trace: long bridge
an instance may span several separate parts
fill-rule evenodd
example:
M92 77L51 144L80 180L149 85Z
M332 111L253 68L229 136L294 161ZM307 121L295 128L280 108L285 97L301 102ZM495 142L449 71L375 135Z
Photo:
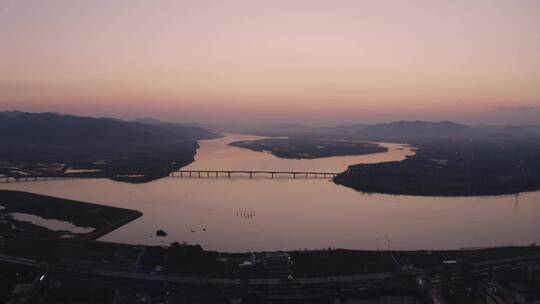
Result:
M251 178L263 175L273 178L277 177L302 178L325 178L334 177L339 173L333 172L301 171L282 171L260 170L178 170L170 173L169 177L190 177L195 178L212 177L216 178L221 177L227 177L229 178L239 176L247 177ZM0 184L19 182L43 181L54 180L91 178L93 177L75 176L53 176L31 175L26 176L21 176L17 177L9 176L0 176Z
M170 176L175 177L195 177L199 178L206 177L226 177L230 178L234 176L249 176L250 179L256 176L264 175L268 176L272 178L277 177L283 177L283 176L295 178L299 177L308 178L321 178L334 177L339 173L333 172L327 172L305 171L282 171L260 170L178 170L171 173Z

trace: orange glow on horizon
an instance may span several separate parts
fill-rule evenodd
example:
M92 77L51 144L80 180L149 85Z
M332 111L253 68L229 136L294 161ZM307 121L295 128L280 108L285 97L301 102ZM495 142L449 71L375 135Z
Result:
M309 123L324 122L369 122L399 119L447 119L472 123L539 123L540 116L540 2L531 0L475 2L465 1L366 1L234 1L155 1L76 2L70 1L4 1L0 5L0 110L56 111L96 116L140 117L153 116L169 120L220 122L296 121Z

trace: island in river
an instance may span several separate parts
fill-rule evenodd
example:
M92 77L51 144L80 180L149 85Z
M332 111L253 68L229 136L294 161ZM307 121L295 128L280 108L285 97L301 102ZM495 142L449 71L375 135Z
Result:
M310 159L337 156L359 155L384 152L388 152L388 148L379 145L375 143L360 141L350 141L308 138L264 138L266 139L239 141L230 143L231 146L250 149L251 150L261 152L266 151L280 158L299 159Z

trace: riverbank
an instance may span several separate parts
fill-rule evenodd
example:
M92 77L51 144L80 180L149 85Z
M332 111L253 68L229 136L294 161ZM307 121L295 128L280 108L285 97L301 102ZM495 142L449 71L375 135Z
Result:
M46 163L25 161L21 162L0 162L0 180L11 179L15 181L49 178L107 178L117 181L131 183L144 183L166 177L171 173L194 162L194 157L199 146L196 142L187 141L179 146L156 147L151 151L142 151L132 152L126 151L107 157L84 160L67 161L60 163Z
M17 191L0 190L0 234L6 237L25 237L49 239L95 239L113 230L134 220L143 214L138 211L101 205Z
M3 273L0 290L0 300L16 300L22 298L39 298L57 302L67 300L71 303L87 302L89 298L99 303L135 303L165 300L172 303L273 303L277 301L291 303L339 303L343 302L396 303L480 303L487 298L504 298L510 301L516 297L538 298L540 254L537 247L513 247L455 252L427 251L399 252L395 251L371 252L336 250L301 252L311 260L306 264L294 256L297 252L271 252L228 255L224 253L217 253L216 264L209 264L204 262L214 261L208 253L201 253L196 246L176 245L172 248L163 248L164 254L153 256L160 265L147 268L148 252L154 248L129 246L107 243L74 241L58 243L52 246L28 241L27 246L19 246L34 252L36 248L48 253L25 258L0 253L0 269ZM249 265L248 260L264 257L288 256L291 267L285 272L274 263ZM165 266L170 256L178 257L179 253L183 259L176 259L177 265L189 265L179 272ZM318 272L313 274L303 274L300 270L303 266L319 271L321 266L331 269L331 273ZM361 269L362 266L372 267L377 258L387 261L388 267ZM344 255L349 257L344 261L354 267L345 271L337 270ZM494 290L492 286L498 286L502 290ZM202 254L206 254L207 258L200 259ZM321 255L328 258L320 260Z
M76 268L80 265L93 265L97 269L114 269L152 276L177 276L194 278L219 279L282 279L291 278L320 279L343 276L356 276L389 273L397 274L404 271L432 271L445 267L476 267L518 262L522 260L540 260L540 245L453 250L374 251L339 249L235 253L207 251L196 245L174 243L169 246L143 246L94 241L72 240L47 240L27 238L14 238L0 245L0 255L13 257L39 264L53 264Z
M347 170L334 178L334 182L363 192L423 196L486 196L512 194L523 192L540 190L540 141L536 138L508 139L502 140L488 138L462 139L430 140L413 144L418 148L417 154L399 162L387 162L375 164L359 164L350 166Z

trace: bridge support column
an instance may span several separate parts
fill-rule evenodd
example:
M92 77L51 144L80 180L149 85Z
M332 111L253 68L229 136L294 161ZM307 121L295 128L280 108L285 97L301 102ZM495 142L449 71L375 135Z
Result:
M192 176L192 172L190 170L189 174L190 178Z
M271 175L271 178L274 178L274 173L272 171Z
M296 173L293 173L293 179L297 178L296 177Z
M231 176L231 173L229 171L228 173L228 178L232 177Z
M201 176L201 172L199 170L198 175L199 179Z
M308 173L307 174L306 172L305 177L308 178Z
M254 177L252 176L252 172L250 172L249 175L250 178Z
M208 170L207 172L207 177L211 176L210 175L210 172Z
M216 179L218 176L218 172L216 170L215 175Z

